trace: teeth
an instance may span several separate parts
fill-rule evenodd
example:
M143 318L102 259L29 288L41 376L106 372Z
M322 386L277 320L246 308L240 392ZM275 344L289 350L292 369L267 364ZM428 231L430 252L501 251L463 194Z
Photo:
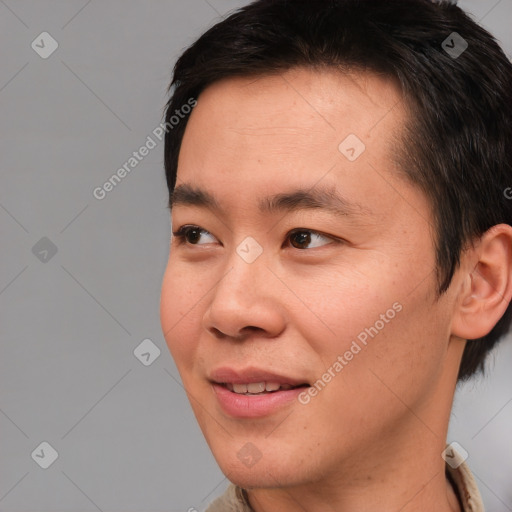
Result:
M236 393L243 394L257 394L276 391L280 389L283 390L288 390L293 388L293 386L289 384L281 384L274 382L257 382L259 383L238 384L226 383L227 389Z
M264 391L265 391L265 382L261 382L259 383L251 383L247 384L247 392L252 393L260 393Z
M237 393L247 393L248 389L246 384L233 384L233 391Z
M266 391L275 391L279 389L281 387L280 384L271 382L267 382L266 381L265 386Z

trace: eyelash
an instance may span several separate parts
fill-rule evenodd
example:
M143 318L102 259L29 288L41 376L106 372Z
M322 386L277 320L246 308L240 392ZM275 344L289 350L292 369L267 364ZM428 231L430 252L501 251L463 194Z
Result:
M180 228L173 232L174 237L178 240L178 245L187 244L186 237L189 232L193 230L199 231L205 234L212 235L211 233L197 225L185 225L180 227ZM305 228L296 228L287 233L286 239L289 239L293 234L305 232L317 235L329 239L333 242L342 242L342 240L333 237L322 233L321 232ZM204 245L202 244L188 244L191 245ZM306 250L304 249L296 249L299 250ZM330 245L329 243L324 245Z

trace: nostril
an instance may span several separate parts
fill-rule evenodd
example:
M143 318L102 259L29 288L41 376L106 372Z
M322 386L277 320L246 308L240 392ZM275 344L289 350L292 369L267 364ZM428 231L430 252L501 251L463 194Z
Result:
M215 327L211 327L210 330L218 339L232 338L238 341L242 341L252 334L257 333L257 334L266 333L265 329L259 327L253 326L246 326L240 330L237 334L229 335L231 334L226 333Z
M214 335L216 338L223 339L227 337L228 337L228 335L224 333L217 328L215 327L211 327L210 330Z
M251 332L256 332L263 331L265 330L259 327L253 326L247 326L242 329L242 331L247 330L249 330Z

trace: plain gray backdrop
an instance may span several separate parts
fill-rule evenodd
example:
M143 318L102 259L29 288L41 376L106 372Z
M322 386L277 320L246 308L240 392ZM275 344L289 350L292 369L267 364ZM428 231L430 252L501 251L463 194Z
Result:
M1 164L0 221L2 252L0 278L1 343L0 364L0 511L174 511L201 510L229 484L215 462L195 420L161 332L159 316L160 286L168 255L170 223L163 167L163 143L159 142L102 200L93 195L146 141L161 121L172 66L182 50L205 30L231 10L248 2L223 0L151 1L91 0L0 0L0 38L2 50L0 73ZM489 359L489 376L461 387L456 396L448 442L456 441L465 448L489 512L512 510L512 344L509 337ZM511 55L512 0L471 0L459 2L501 41L506 53Z

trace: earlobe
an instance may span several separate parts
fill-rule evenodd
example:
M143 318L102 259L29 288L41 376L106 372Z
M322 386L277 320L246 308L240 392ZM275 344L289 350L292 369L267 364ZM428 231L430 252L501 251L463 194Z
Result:
M473 270L468 272L464 277L452 323L452 334L464 339L478 339L489 333L506 311L512 296L512 227L505 224L500 224L494 226L482 235L476 248L467 253L467 261L473 261Z

